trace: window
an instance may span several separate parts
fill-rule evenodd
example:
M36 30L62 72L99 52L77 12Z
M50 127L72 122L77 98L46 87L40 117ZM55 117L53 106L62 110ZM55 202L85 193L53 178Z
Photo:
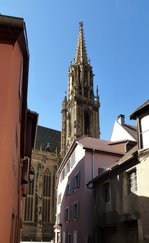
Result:
M65 167L62 172L62 181L65 177Z
M26 197L25 201L25 205L24 220L26 222L33 222L33 216L34 200L34 179L31 181L29 181L29 185L28 194Z
M145 116L140 119L140 149L144 149L149 148L149 115Z
M79 219L80 213L80 201L79 203L78 201L74 203L73 206L73 219L75 220Z
M69 222L69 208L66 208L64 214L64 218L65 222Z
M134 192L138 191L137 190L137 176L136 169L131 170L128 174L128 191L129 193Z
M42 221L46 223L49 223L50 221L50 198L51 182L51 174L49 170L47 170L44 172L43 179L43 204L42 217Z
M65 195L66 197L70 196L71 192L71 187L69 182L66 187Z
M85 134L89 134L90 132L90 116L89 112L85 111L84 114L84 132Z
M61 192L58 196L58 202L57 200L58 206L61 202Z
M70 159L70 165L72 169L75 164L75 157L74 153L73 153Z
M105 182L107 183L102 184L102 197L104 202L106 203L110 202L110 182Z
M75 175L74 182L74 190L79 188L80 186L80 172L79 172Z
M68 160L66 167L67 173L71 172L70 171L70 160Z
M72 234L68 233L68 243L71 243L71 235Z

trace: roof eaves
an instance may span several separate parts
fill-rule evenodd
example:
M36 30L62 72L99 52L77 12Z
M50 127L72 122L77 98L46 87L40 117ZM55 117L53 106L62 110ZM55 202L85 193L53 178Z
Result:
M137 117L138 116L144 112L146 112L149 108L149 99L146 101L140 106L130 115L130 119L133 120L131 119L135 120Z

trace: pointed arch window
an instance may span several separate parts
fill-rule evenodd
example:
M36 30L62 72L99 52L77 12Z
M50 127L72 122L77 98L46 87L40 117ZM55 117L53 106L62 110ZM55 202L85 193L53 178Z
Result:
M25 199L25 204L24 217L24 221L27 222L34 222L34 186L35 188L34 183L35 185L34 177L32 181L29 181L28 189L28 193ZM30 169L34 172L32 168Z
M45 223L50 223L50 203L51 187L51 173L48 169L44 172L43 177L43 204L42 217L42 221Z
M89 135L90 131L90 115L88 111L85 111L84 114L84 133Z

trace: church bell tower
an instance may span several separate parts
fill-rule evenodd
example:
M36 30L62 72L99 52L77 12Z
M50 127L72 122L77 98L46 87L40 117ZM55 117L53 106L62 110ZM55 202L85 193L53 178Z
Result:
M80 137L84 135L91 137L98 138L100 137L99 116L99 110L100 104L98 92L98 86L96 90L96 95L94 95L93 79L94 75L87 54L84 36L83 27L83 23L80 21L79 32L77 47L74 62L70 64L68 75L68 95L65 95L64 99L62 103L62 122L61 145L61 155L63 158L65 154L70 145L75 139Z

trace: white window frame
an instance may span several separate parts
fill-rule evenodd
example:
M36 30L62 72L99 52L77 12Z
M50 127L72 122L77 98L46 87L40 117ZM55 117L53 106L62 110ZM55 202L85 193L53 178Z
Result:
M127 186L128 190L128 194L135 193L138 191L137 175L137 172L136 167L135 167L131 168L131 169L127 171L127 175L128 187Z
M139 145L140 149L145 149L149 148L149 114L148 114L140 118L139 119L139 137L140 141Z

